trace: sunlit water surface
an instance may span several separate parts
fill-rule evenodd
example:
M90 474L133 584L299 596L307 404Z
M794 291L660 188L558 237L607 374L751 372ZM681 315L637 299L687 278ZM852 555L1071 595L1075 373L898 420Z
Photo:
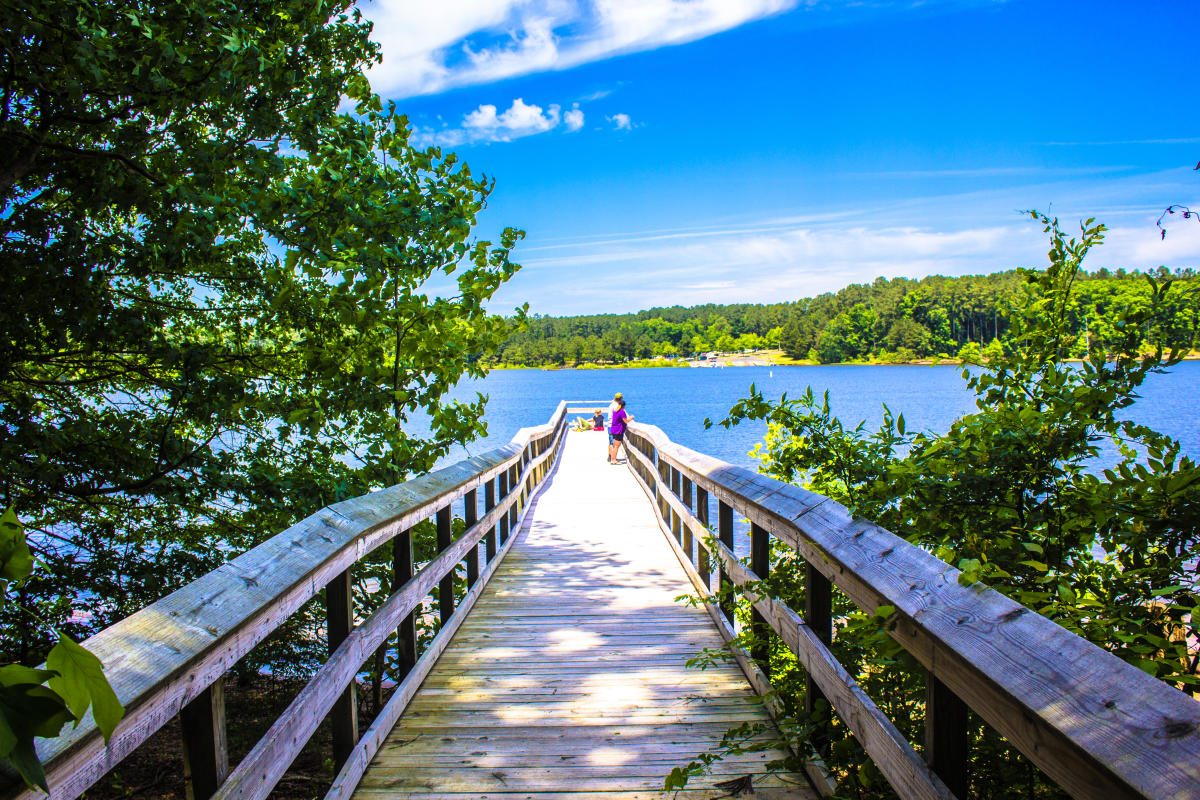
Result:
M506 444L519 428L546 422L560 400L609 400L616 391L624 392L628 411L641 421L660 426L673 441L731 463L752 467L757 465L748 454L766 433L764 423L744 423L730 430L716 426L706 431L702 423L706 417L718 422L754 383L767 398L800 396L810 385L816 393L828 391L833 412L849 427L863 420L871 430L881 423L884 403L896 414L903 413L908 429L943 432L961 415L975 412L974 395L967 390L960 366L797 366L789 367L691 368L581 370L496 370L480 381L465 381L454 389L455 397L470 398L478 391L489 397L486 415L489 436L451 453L442 464ZM1180 440L1187 455L1200 457L1200 361L1180 363L1165 374L1151 375L1141 391L1141 398L1124 414Z

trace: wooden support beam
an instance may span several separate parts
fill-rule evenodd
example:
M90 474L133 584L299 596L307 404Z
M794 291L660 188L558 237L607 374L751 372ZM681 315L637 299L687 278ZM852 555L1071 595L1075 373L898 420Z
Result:
M509 531L511 532L515 529L518 515L523 505L520 501L521 497L517 496L509 507ZM509 477L508 484L510 492L515 492L518 479L519 471L518 465L513 465L509 470Z
M696 564L695 548L693 544L693 534L690 526L684 523L682 533L683 537L681 542L684 550L687 554L690 562L694 565ZM681 484L680 499L690 515L692 511L693 482L687 477L682 477Z
M509 537L510 515L506 512L501 517L499 524L499 541L502 547ZM499 486L499 500L504 501L509 492L508 477L509 479L509 471L505 470L499 474L498 478Z
M770 573L770 535L766 529L752 522L751 527L751 569L760 580L766 580ZM770 650L769 641L772 629L757 608L751 608L751 625L756 642L751 649L751 655L769 678L771 673L769 654Z
M327 636L329 653L333 654L349 635L354 625L354 611L349 570L336 576L326 587ZM348 760L358 739L356 681L352 679L335 702L330 712L332 729L333 761L338 769Z
M464 497L464 516L465 526L468 531L478 522L478 505L477 490L471 489ZM478 578L479 572L479 549L477 545L471 549L466 557L467 577L467 585L468 589L474 585Z
M732 551L734 545L733 540L733 508L722 500L718 500L718 539ZM720 605L728 621L732 626L734 619L734 600L730 592L732 584L729 574L724 565L722 564L719 577L721 591L728 595L721 601Z
M229 763L226 730L224 683L223 677L212 684L180 711L185 787L187 800L208 800L229 775Z
M677 542L682 542L682 524L681 515L672 508L669 512L671 529L673 535ZM672 467L668 467L670 479L670 491L674 495L679 498L681 494L681 487L680 482L681 476L679 470Z
M454 570L450 570L439 582L438 600L440 621L444 624L454 612ZM436 546L439 553L445 551L452 543L452 519L450 506L438 510L436 516Z
M395 595L414 575L414 565L412 531L408 529L393 538L393 576L391 593ZM411 671L417 660L416 610L403 619L397 629L397 653L398 667L397 682L401 681Z
M817 569L806 561L805 572L806 589L804 619L814 635L827 649L832 643L832 583ZM816 709L819 702L825 700L828 707L828 702L811 674L805 674L805 711L811 716ZM814 730L813 741L819 753L823 758L827 758L829 739L827 725L830 717L827 711L824 725Z
M709 525L709 495L706 489L696 485L696 516L700 523L707 529ZM697 566L699 575L707 590L711 592L710 563L708 549L702 545L697 548Z
M670 464L664 459L659 459L658 466L661 489L659 493L660 505L660 512L661 516L664 521L669 521L670 517L670 505L666 496L669 492L669 479L671 468Z
M497 550L497 529L494 524L487 533L485 548L486 563L490 564L494 560ZM496 479L494 478L485 482L485 492L484 496L485 514L495 508L496 504Z
M969 781L968 706L932 674L927 672L926 693L925 741L924 754L926 762L956 797L965 799L968 795Z

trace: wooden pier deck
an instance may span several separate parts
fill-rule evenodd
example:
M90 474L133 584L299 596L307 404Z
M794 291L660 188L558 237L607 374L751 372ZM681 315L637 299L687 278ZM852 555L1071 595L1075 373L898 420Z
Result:
M702 670L685 667L685 661L707 647L719 647L722 641L706 612L674 599L694 591L655 519L655 513L628 467L606 464L604 434L570 433L559 465L536 500L510 551L367 770L353 796L358 800L389 798L580 798L586 796L628 800L658 796L671 767L683 766L699 752L715 749L725 731L744 722L772 723L737 665L727 664ZM694 778L678 798L713 798L730 794L714 784L749 775L760 797L815 797L803 776L765 774L765 762L784 756L779 750L728 758L714 765L713 774Z
M767 775L764 765L781 751L730 758L677 792L663 793L663 777L701 752L714 751L725 730L745 722L772 724L753 691L771 692L761 652L735 652L738 664L701 671L685 668L686 659L733 636L725 609L689 607L675 600L719 579L752 614L749 623L794 653L811 691L824 698L898 796L911 800L989 797L1001 790L971 771L967 748L980 719L1078 800L1181 800L1200 797L1200 705L1191 697L986 586L961 584L956 568L820 495L681 446L652 424L631 425L629 466L607 466L603 434L567 432L569 416L604 403L563 400L547 423L519 430L508 444L397 485L329 505L83 642L104 666L126 714L107 741L90 718L37 745L53 800L75 800L171 720L178 717L188 796L197 800L266 800L324 720L330 720L336 776L324 800L415 798L455 800L714 800L734 794L718 784L750 776L758 800L816 796L800 775ZM226 672L307 603L324 600L330 655L249 752L230 764L223 685ZM867 614L889 613L889 634L914 658L925 685L924 746L909 741L831 652L836 590ZM393 695L364 732L358 722L356 694L363 667L391 648L401 668ZM758 593L775 548L786 548L803 562L805 609ZM392 559L391 593L370 608L355 608L354 570L365 556L386 547ZM442 625L431 642L418 638L412 616L435 606ZM436 556L414 564L418 524L436 529ZM750 564L733 552L736 518L749 519ZM10 780L0 800L39 800L47 795ZM804 767L824 796L836 789L815 761ZM459 598L449 589L461 569L469 587ZM464 525L454 537L456 508Z

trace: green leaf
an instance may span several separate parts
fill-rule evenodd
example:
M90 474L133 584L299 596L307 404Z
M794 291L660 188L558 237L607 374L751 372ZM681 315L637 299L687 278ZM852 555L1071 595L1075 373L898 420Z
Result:
M103 674L103 666L98 658L64 634L59 631L59 641L48 654L46 664L60 675L49 682L50 687L61 695L78 722L91 704L94 720L107 742L125 711Z
M664 791L669 791L682 789L686 786L689 777L686 771L678 767L674 767L664 781Z
M51 678L56 676L56 673L48 670L41 670L16 664L0 667L0 686L35 685L41 685Z
M15 768L27 785L31 788L39 788L44 792L49 793L43 768L37 757L32 737L27 739L19 740L7 755L8 762Z
M10 505L0 516L0 582L20 582L32 574L33 558L25 538L23 528L13 509Z
M7 709L4 705L0 705L0 758L7 757L16 746L18 742L18 737L9 722L6 713Z

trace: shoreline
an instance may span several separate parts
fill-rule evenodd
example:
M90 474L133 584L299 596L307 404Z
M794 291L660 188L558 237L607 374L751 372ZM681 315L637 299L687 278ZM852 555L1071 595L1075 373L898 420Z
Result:
M488 367L488 371L497 370L531 370L554 371L626 369L681 368L773 367L778 366L821 367L840 366L951 366L960 367L973 365L954 357L939 358L933 357L901 361L865 360L825 363L791 359L783 355L781 351L765 351L765 352L717 357L715 361L700 362L659 359L642 359L621 363L600 363L586 362L574 365L522 366L507 364L498 364ZM1200 360L1200 351L1192 350L1182 358L1186 361ZM1082 364L1083 359L1074 358L1063 361Z

